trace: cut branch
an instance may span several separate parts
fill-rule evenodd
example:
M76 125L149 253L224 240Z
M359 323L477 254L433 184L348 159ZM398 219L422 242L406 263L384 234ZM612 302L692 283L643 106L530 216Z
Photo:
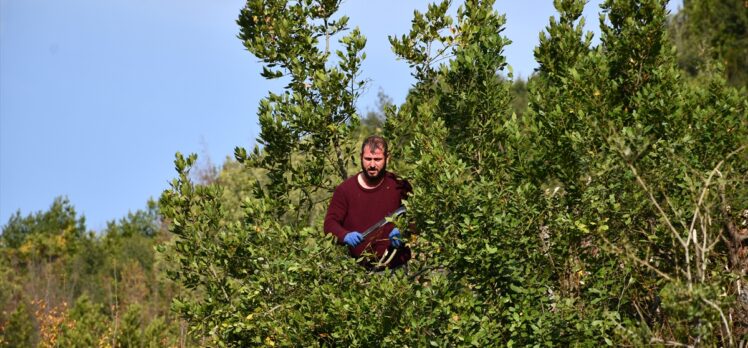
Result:
M687 242L683 240L678 231L672 224L669 218L653 195L652 192L643 180L632 163L628 162L627 164L629 168L632 172L636 179L638 184L642 187L647 194L649 199L657 209L659 214L666 223L666 224L677 239L684 248L687 248L688 246Z

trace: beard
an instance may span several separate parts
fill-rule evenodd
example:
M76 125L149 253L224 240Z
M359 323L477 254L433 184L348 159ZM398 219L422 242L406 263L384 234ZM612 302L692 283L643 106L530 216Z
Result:
M383 178L385 174L387 165L386 162L385 162L381 169L374 175L369 174L369 169L375 170L375 168L365 168L362 163L361 167L364 174L365 179L370 183L379 183Z

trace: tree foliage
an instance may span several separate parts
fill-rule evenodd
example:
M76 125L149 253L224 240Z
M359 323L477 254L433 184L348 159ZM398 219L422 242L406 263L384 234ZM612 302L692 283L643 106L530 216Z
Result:
M685 0L683 4L683 8L673 16L670 27L670 32L679 50L678 63L689 75L694 76L701 72L712 73L710 66L716 62L724 68L724 73L729 84L738 87L748 87L748 31L748 4L743 0L727 0L717 1L711 0L693 1Z
M353 167L358 126L354 107L358 69L365 41L355 30L338 42L342 47L335 64L328 61L330 49L316 41L344 31L347 19L332 20L339 3L323 1L248 1L238 20L247 49L266 64L263 77L290 79L283 94L272 94L260 104L261 145L250 157L240 148L235 152L245 171L237 176L256 182L250 193L239 178L198 185L189 179L197 157L176 155L177 176L158 205L178 238L162 249L171 266L169 276L187 288L174 302L174 309L188 321L193 334L219 346L278 345L329 346L405 345L409 346L576 345L706 345L735 346L748 327L744 287L746 264L744 213L748 207L748 132L747 101L719 75L703 74L697 84L681 77L668 35L664 0L608 0L602 4L600 45L593 47L591 34L583 33L583 0L554 0L559 15L550 21L535 52L540 71L528 83L529 108L519 118L512 110L512 81L503 77L504 20L491 1L466 0L451 17L449 0L430 5L425 12L415 11L410 32L390 39L394 52L411 67L416 81L403 106L385 106L384 132L392 144L393 168L413 184L407 218L394 223L414 226L417 233L405 237L415 253L407 271L371 274L356 265L332 239L321 232L323 210L331 187Z
M153 345L157 346L174 345L180 341L179 320L169 312L170 301L177 287L162 276L163 269L153 247L168 237L159 222L157 209L153 201L149 205L148 210L131 213L117 222L113 221L99 234L86 230L84 218L78 216L74 207L66 198L56 198L48 210L22 216L18 211L3 227L0 237L0 300L0 346L19 347L92 347L109 346L113 347ZM155 322L160 324L160 334L143 335L131 323L137 323L146 330ZM134 314L125 309L132 308L148 308ZM182 343L190 342L182 335Z
M348 17L333 18L340 5L340 0L301 0L297 1L279 0L268 1L254 0L246 3L237 21L241 31L239 37L249 51L264 63L262 76L268 79L286 78L289 82L281 94L271 93L259 103L258 117L261 128L258 142L262 146L262 153L257 147L249 158L245 149L236 148L236 158L242 162L248 160L259 168L267 170L268 183L256 189L276 204L275 213L279 216L291 212L309 211L319 198L314 194L317 189L332 190L334 180L341 180L347 177L351 159L352 146L350 139L351 132L358 124L355 103L365 83L359 79L361 63L365 56L362 51L366 41L356 27L338 41L341 48L332 52L331 39L347 29Z
M562 246L570 249L564 257L591 275L600 274L606 278L585 280L591 291L610 291L600 300L617 298L616 309L624 325L619 338L637 344L671 341L692 343L705 340L729 345L732 325L724 321L732 300L716 295L724 288L735 288L730 272L725 272L725 255L718 245L726 232L723 223L709 226L711 219L730 220L719 206L746 206L741 194L745 177L744 161L745 153L746 107L738 92L727 87L719 77L712 76L704 82L711 87L695 86L680 79L664 30L665 22L664 4L654 1L608 1L604 5L608 21L602 21L602 47L570 58L543 50L544 41L535 53L541 68L531 105L536 117L546 182L555 183L561 210L556 212L554 222L545 224L550 237L569 238ZM581 39L581 31L570 25L554 33L552 23L549 42ZM626 281L601 288L594 286L613 274ZM731 199L721 200L720 193L726 187L731 187ZM581 12L567 12L571 24ZM707 317L710 325L692 324ZM716 184L715 173L719 173L721 186ZM558 57L567 64L551 63Z

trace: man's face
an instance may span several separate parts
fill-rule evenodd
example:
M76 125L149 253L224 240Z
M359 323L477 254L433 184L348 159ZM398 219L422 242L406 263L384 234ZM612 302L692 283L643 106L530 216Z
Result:
M376 181L380 179L385 175L386 163L387 160L381 148L374 149L370 146L366 146L361 156L361 164L364 175L370 181Z

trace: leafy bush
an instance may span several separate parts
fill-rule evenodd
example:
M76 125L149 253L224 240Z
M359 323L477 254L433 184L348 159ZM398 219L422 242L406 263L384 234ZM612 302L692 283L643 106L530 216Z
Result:
M178 176L160 199L160 208L178 239L162 250L172 263L171 277L190 290L174 301L174 308L188 321L192 332L221 346L272 345L335 346L405 345L409 346L504 345L737 345L735 338L745 326L739 304L746 262L737 212L748 208L748 116L748 102L716 75L693 81L681 79L667 36L665 3L657 0L607 0L603 5L601 46L591 48L591 34L582 33L583 0L556 0L559 18L552 18L535 53L541 68L529 83L530 108L520 118L511 113L510 81L498 75L505 69L503 20L490 1L467 0L451 18L448 1L430 5L425 13L416 12L410 33L390 39L395 53L412 67L416 83L402 106L386 108L385 134L392 142L393 168L413 184L414 192L407 202L408 216L395 224L415 226L417 233L406 237L415 254L407 271L370 274L356 265L330 237L321 236L321 219L331 186L354 168L357 119L352 107L364 40L356 30L342 40L337 67L328 67L329 45L322 52L316 39L342 32L346 19L331 20L339 1L249 1L239 20L246 47L267 65L262 75L271 79L287 74L291 80L283 95L272 94L260 104L261 145L252 155L238 148L235 156L257 180L251 195L221 186L229 181L196 186L188 177L197 157L176 155ZM242 196L243 219L236 220L237 192ZM331 76L345 76L345 85L332 82Z

